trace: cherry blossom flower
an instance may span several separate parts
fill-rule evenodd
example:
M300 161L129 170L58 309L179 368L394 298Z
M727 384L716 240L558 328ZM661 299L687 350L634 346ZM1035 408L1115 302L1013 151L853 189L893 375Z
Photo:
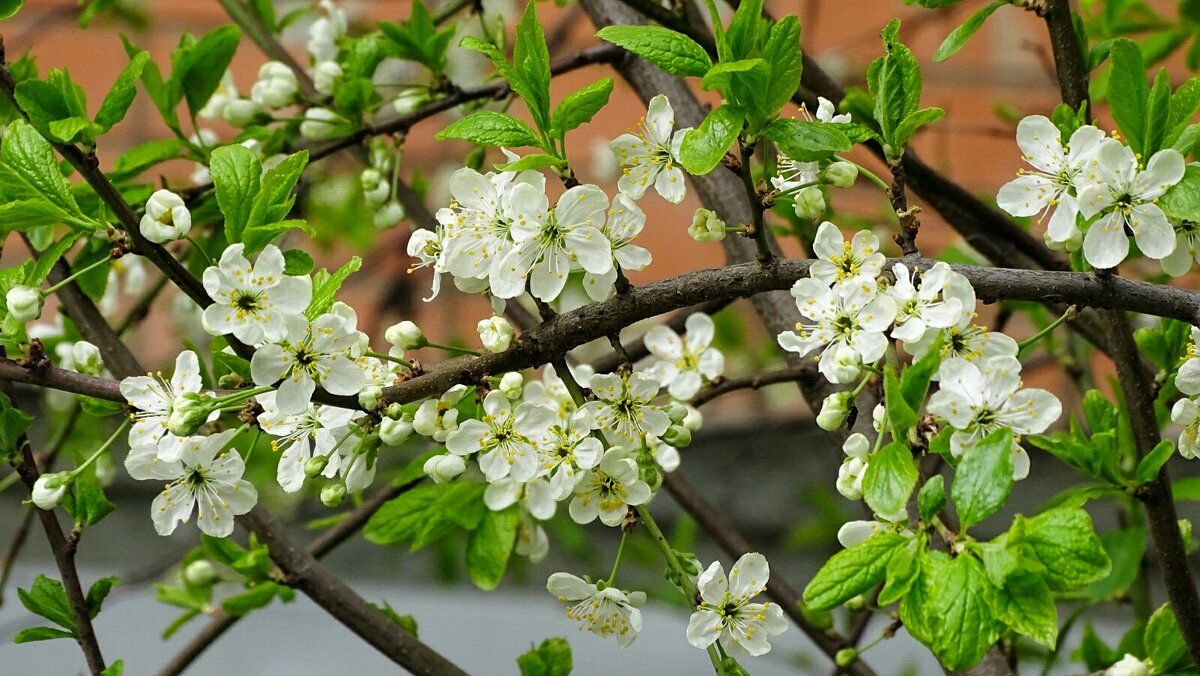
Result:
M445 440L448 452L464 457L479 452L478 463L490 483L511 476L515 481L523 482L532 479L540 469L540 457L537 442L555 421L555 411L535 404L523 403L513 409L511 403L503 393L493 390L484 398L482 420L470 419L462 422L457 429L447 435Z
M601 274L585 272L583 282L585 291L592 300L598 302L607 298L614 286L618 271L618 267L623 270L641 270L646 268L652 260L650 252L644 248L631 242L641 232L645 224L646 216L629 195L621 193L614 198L601 232L609 241L612 251L613 265L608 272Z
M198 512L197 525L202 532L213 537L228 537L234 530L234 517L248 512L257 501L257 492L251 483L242 479L245 468L244 461L235 449L226 450L238 430L228 430L208 437L188 437L182 441L177 460L162 460L162 450L152 444L134 445L126 459L125 465L131 477L137 480L161 480L170 482L151 504L151 515L156 530L161 536L170 535L180 522L189 522L194 510Z
M1025 161L1033 167L1033 171L1019 170L1017 178L1001 187L997 197L997 206L1014 216L1023 217L1037 216L1040 223L1047 213L1053 210L1047 229L1048 238L1054 242L1067 242L1076 230L1076 217L1079 212L1079 205L1075 192L1075 181L1092 161L1105 137L1104 131L1092 126L1083 126L1074 131L1066 147L1061 143L1061 133L1051 120L1042 115L1024 117L1018 124L1016 137Z
M355 396L366 383L366 379L350 352L358 342L357 332L349 330L346 319L328 312L309 324L302 316L286 316L287 332L282 340L264 345L256 351L251 361L251 372L256 385L270 386L280 380L276 402L281 413L300 413L306 410L318 384L331 394Z
M648 370L657 376L661 385L667 387L669 395L681 401L695 397L704 381L714 381L723 374L725 363L723 354L711 346L714 336L714 323L708 315L701 313L694 313L685 320L685 336L682 338L667 326L659 325L652 328L646 333L644 340L646 347L657 359Z
M639 200L651 185L665 199L675 204L681 203L686 194L686 188L679 158L679 153L683 138L690 128L673 131L675 123L674 112L667 97L661 94L652 98L649 103L647 115L642 119L640 133L626 133L616 138L610 145L624 173L618 181L619 191Z
M213 335L232 334L240 341L254 345L283 338L287 329L283 318L289 316L299 316L308 308L312 294L311 278L304 276L288 276L283 274L284 258L279 249L272 244L265 247L252 267L243 255L244 245L238 242L226 248L217 266L208 267L203 274L204 288L215 302L203 311L203 324L206 331Z
M264 410L256 419L263 432L278 438L272 441L272 448L281 453L277 467L277 481L285 492L295 492L301 488L305 479L305 464L315 456L329 456L348 433L348 427L361 413L347 409L330 406L309 404L306 410L300 413L282 413L276 404L276 392L268 392L255 397ZM329 477L335 476L338 467L336 461L327 464L321 475Z
M484 175L468 167L455 172L450 181L450 190L453 200L449 207L440 209L436 216L446 233L443 243L446 254L445 269L460 278L486 278L490 269L499 263L514 246L510 228L522 216L522 193L514 190L517 185L525 184L531 188L532 194L545 195L545 177L536 171L491 173Z
M1019 344L1007 334L989 331L986 327L972 323L977 316L975 311L976 297L974 289L965 277L953 272L948 276L942 289L943 301L948 302L957 299L962 311L955 324L945 329L940 351L943 360L958 356L969 361L1002 356L1017 357ZM916 358L924 356L938 336L939 331L925 331L921 338L903 343L905 349Z
M638 466L627 448L621 447L612 447L605 452L597 467L582 472L575 488L575 495L569 507L569 515L577 524L588 524L598 517L603 524L614 527L620 525L628 511L628 507L644 504L651 498L650 487L640 479Z
M970 446L978 442L995 430L1007 428L1017 435L1041 433L1061 416L1061 402L1047 390L1032 388L1021 389L1020 363L1016 358L1004 356L974 362L959 358L949 358L939 367L940 389L930 397L927 408L930 413L944 419L956 430L950 438L951 451L956 458ZM1014 444L1014 478L1020 480L1028 475L1030 460L1019 444Z
M858 230L850 241L846 241L836 226L829 221L825 221L818 227L814 241L813 249L819 259L812 262L809 272L809 276L831 286L859 276L865 276L873 279L879 276L886 258L880 253L878 238L868 230Z
M697 648L705 649L716 640L729 656L760 656L770 651L769 637L787 632L787 624L780 606L773 603L751 603L751 599L764 591L769 577L769 565L760 553L746 553L734 563L727 581L721 562L713 562L696 580L702 601L690 618L687 630L688 641Z
M620 647L626 647L634 642L643 625L640 608L645 603L646 595L641 591L625 592L615 587L607 586L603 589L576 576L562 571L549 576L546 589L562 602L568 603L567 617L580 623L580 627L602 637L615 637Z
M579 471L592 469L597 465L604 450L601 442L590 433L597 427L590 410L576 409L560 414L540 442L542 465L539 473L549 477L551 495L554 500L561 500L572 494L576 484Z
M864 275L846 281L831 289L821 281L810 278L798 280L793 286L791 292L802 315L813 323L798 323L796 332L788 331L780 334L777 339L781 347L804 356L819 348L824 348L818 358L818 370L831 382L838 382L833 357L839 347L848 346L860 355L864 363L873 363L882 357L888 343L883 332L891 325L896 313L895 301L888 295L879 294L875 280Z
M943 295L943 290L955 274L945 262L938 262L927 271L921 274L919 289L916 283L917 272L910 273L906 264L898 263L893 267L896 282L887 290L897 306L895 325L891 332L891 337L908 343L922 340L929 329L944 329L958 324L964 316L964 312L973 314L975 307L964 308L960 298Z
M592 413L599 428L605 432L631 444L640 444L643 434L661 436L670 425L670 419L665 412L650 402L659 394L660 384L656 377L648 373L636 372L623 374L597 374L592 376L588 384L597 400L586 403L583 407Z
M439 442L446 441L447 435L457 429L459 412L457 407L467 390L467 386L459 384L452 387L436 400L431 399L422 402L415 414L412 422L413 428L417 433Z
M202 387L201 373L197 354L189 350L180 353L176 359L174 373L169 381L160 373L124 378L119 389L130 405L138 409L132 416L133 424L129 434L129 446L157 446L164 462L178 461L183 441L169 431L168 422L176 403L183 394L198 394ZM214 410L210 419L214 419L220 414Z
M1176 245L1175 233L1155 201L1184 176L1185 160L1178 151L1168 148L1155 153L1142 170L1132 149L1117 141L1111 139L1102 144L1096 155L1094 167L1076 181L1081 187L1079 194L1079 210L1088 219L1103 211L1103 216L1090 225L1083 242L1083 253L1089 264L1100 269L1114 268L1128 255L1129 245L1127 230L1132 233L1142 253L1151 259L1162 259L1172 253Z

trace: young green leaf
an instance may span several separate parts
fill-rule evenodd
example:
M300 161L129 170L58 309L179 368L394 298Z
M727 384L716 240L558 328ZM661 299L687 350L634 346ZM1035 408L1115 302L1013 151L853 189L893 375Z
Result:
M87 593L86 600L89 616L93 619L100 613L102 605L112 588L120 584L120 578L110 576L98 579L92 584Z
M474 583L481 589L488 590L495 589L503 577L515 543L519 518L519 509L515 504L501 511L485 510L479 523L472 533L467 545L466 556L467 571Z
M330 310L342 285L349 276L361 268L362 261L360 257L354 256L333 274L324 269L317 272L313 277L313 290L312 299L308 308L305 312L305 316L311 321Z
M947 500L944 483L944 477L939 474L929 478L918 493L918 506L920 518L928 522L945 507Z
M1008 577L1004 588L995 590L994 607L997 618L1015 631L1025 635L1052 650L1056 647L1058 632L1056 608L1053 597L1041 576L1027 571L1021 571Z
M39 574L28 591L23 589L18 589L18 596L22 604L27 610L56 624L75 635L76 627L62 583Z
M1135 476L1137 483L1142 484L1154 481L1162 467L1171 457L1175 451L1175 444L1169 440L1161 440L1154 449L1139 461L1136 469Z
M517 658L517 662L521 676L569 676L573 668L573 662L571 650L566 640L559 638L547 638L538 647L523 654Z
M1155 673L1172 673L1178 668L1190 666L1187 647L1170 604L1163 604L1151 617L1146 627L1145 636L1145 647L1155 668Z
M758 47L759 30L764 20L762 16L763 6L763 0L741 0L731 20L726 35L732 59L721 58L723 62L746 58Z
M541 143L531 128L525 123L507 114L490 111L478 111L451 124L434 137L439 140L454 139L469 141L480 145L510 147L529 146L540 147Z
M778 20L771 28L767 41L762 51L762 57L768 64L770 70L763 93L763 111L769 118L774 117L795 94L799 86L803 71L803 61L800 40L801 29L798 16L788 15Z
M424 484L413 488L387 503L371 517L364 529L364 537L377 544L393 544L411 541L413 551L436 540L456 525L469 529L477 528L486 509L481 501L485 484L467 481L457 481L449 484Z
M1136 152L1142 152L1146 136L1146 114L1149 90L1145 65L1141 51L1137 44L1125 38L1114 40L1111 49L1112 70L1109 81L1108 94L1112 115L1129 145Z
M217 201L225 220L224 227L226 240L231 243L241 242L244 232L251 222L251 214L261 188L261 164L254 152L239 144L232 144L218 148L210 154L210 172L215 188Z
M102 103L94 118L96 124L106 131L118 122L123 119L136 95L136 85L149 58L148 52L142 51L135 55L122 71Z
M235 24L215 28L190 46L182 48L173 57L174 64L171 81L182 93L192 114L196 115L209 101L227 70L241 39L241 31Z
M1179 220L1200 221L1200 167L1186 166L1183 178L1163 194L1157 202L1162 210L1170 217Z
M536 153L524 156L514 161L496 165L496 169L500 171L511 172L517 172L548 167L557 167L563 165L564 159L555 156L543 153Z
M995 617L989 602L994 592L980 562L973 557L960 555L952 559L932 559L926 566L926 574L921 577L924 587L922 595L926 611L922 617L926 637L932 639L929 646L948 670L965 670L974 667L1000 636L1001 626Z
M553 130L556 135L560 136L588 122L608 103L613 87L613 80L609 76L594 83L565 96L556 107L553 117Z
M705 75L712 67L712 62L706 51L690 37L664 27L649 26L612 25L602 28L597 34L601 39L621 47L653 64L668 73L682 77L691 76L699 77Z
M75 638L74 632L48 627L33 627L18 632L12 638L13 643L18 644L49 640L64 638Z
M788 118L781 118L774 121L763 131L763 135L776 144L781 152L797 162L817 161L828 158L835 153L851 151L852 144L843 132L832 125Z
M513 63L514 67L528 87L527 92L522 94L536 127L543 131L548 131L551 125L549 92L550 78L549 54L543 31L536 13L536 0L529 0L524 13L517 26L513 55Z
M882 136L888 148L889 156L895 158L902 154L902 143L897 133L904 119L918 111L922 86L922 78L918 62L912 53L898 38L900 20L892 20L881 33L886 54L872 63L868 71L868 86L874 101L874 118L880 126Z
M996 431L966 449L956 469L951 494L964 530L994 513L1004 504L1012 490L1013 482L1013 451L1014 441L1011 431L1006 428Z
M890 558L908 541L903 536L890 532L881 532L854 546L837 553L824 564L804 590L803 598L806 606L818 610L834 608L865 592L884 579Z
M738 61L722 62L715 65L702 77L700 85L702 90L710 91L716 90L727 94L730 90L732 81L739 74L751 73L758 77L765 77L769 71L767 63L763 58L752 58Z
M1111 563L1093 527L1090 516L1084 510L1072 508L1055 508L1028 519L1018 516L1025 530L1025 541L1031 548L1033 553L1046 568L1045 579L1051 591L1069 591L1102 579L1110 573Z
M895 551L888 564L886 572L886 582L879 595L877 602L880 607L886 606L901 600L908 593L919 578L921 573L921 558L918 553L920 549L925 546L923 538L913 538L909 543Z
M708 174L719 163L742 129L744 118L743 112L730 104L725 103L710 112L698 128L688 131L684 137L680 153L680 161L686 171L694 175Z
M914 463L912 455L907 446L899 442L893 442L871 456L863 478L863 492L866 503L875 513L893 515L903 511L919 478L919 473Z
M990 15L1003 6L1011 3L1007 0L996 0L978 11L951 32L935 52L934 60L938 62L944 61L958 52L975 33L979 30Z
M944 115L944 109L932 107L918 110L906 116L895 130L894 143L898 146L907 144L919 128L933 123L941 119Z

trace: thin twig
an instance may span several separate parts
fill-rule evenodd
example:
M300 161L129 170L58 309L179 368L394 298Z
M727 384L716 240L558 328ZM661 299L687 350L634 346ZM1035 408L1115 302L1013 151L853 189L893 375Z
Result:
M691 405L699 407L727 393L746 389L757 390L771 384L798 382L817 377L816 364L812 362L806 362L802 365L786 367L743 378L729 378L723 379L700 391L692 400Z

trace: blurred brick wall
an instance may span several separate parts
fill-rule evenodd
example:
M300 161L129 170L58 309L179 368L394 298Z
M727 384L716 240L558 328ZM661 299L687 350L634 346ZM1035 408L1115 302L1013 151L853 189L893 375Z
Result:
M881 51L878 31L896 15L904 21L902 36L922 62L925 84L923 103L946 109L946 118L921 134L914 144L925 160L989 201L999 186L1013 176L1019 160L1011 125L994 112L998 104L1012 105L1020 114L1048 113L1059 98L1043 23L1035 16L1012 7L1001 8L959 54L940 65L930 55L955 26L985 3L969 0L949 9L931 11L896 0L788 0L767 3L774 14L797 13L803 22L803 47L845 85L860 85L867 66ZM30 0L19 15L0 26L9 54L15 55L32 46L43 74L48 67L65 67L88 91L93 109L127 60L118 35L124 33L165 65L182 31L200 34L229 20L214 0L153 0L149 4L151 23L144 31L100 20L84 32L74 24L74 2L67 0ZM720 246L696 244L684 232L697 203L692 197L676 208L651 193L641 203L650 217L639 242L654 252L652 267L630 276L635 283L657 280L699 267L719 265L723 259ZM404 251L407 227L384 233L373 251L364 252L365 268L347 288L347 297L377 334L399 317L389 310L385 292L393 288L409 263ZM568 146L575 167L583 181L600 182L591 172L593 149L637 124L644 107L619 79L612 102L593 122L570 134ZM426 306L418 301L427 292L429 277L424 270L399 283L410 285L415 317L431 334L471 336L474 321L488 313L485 304L447 288L437 302ZM462 148L436 143L432 137L449 119L441 116L417 126L409 136L403 161L406 173L418 166L424 176L446 175ZM147 98L141 94L127 119L103 140L98 152L107 164L125 147L168 134ZM543 2L540 11L547 33L562 36L559 54L596 43L593 28L578 8L561 9ZM840 211L887 225L887 205L866 180L850 191L834 191L833 204ZM408 16L408 2L347 0L343 5L362 26L374 19L402 20ZM247 93L264 58L248 39L237 53L233 69L240 91ZM933 212L926 210L920 242L929 254L955 241L955 236ZM592 66L554 80L552 99L613 72L605 66ZM287 31L287 46L304 62L305 29L302 24ZM189 168L181 162L165 180L185 186ZM887 172L874 158L861 151L854 158L881 173ZM1189 74L1177 63L1171 69L1177 85ZM350 251L333 249L324 257L333 264ZM143 331L152 337L165 327L158 321ZM210 125L228 139L232 132L220 125ZM170 344L157 341L166 355Z

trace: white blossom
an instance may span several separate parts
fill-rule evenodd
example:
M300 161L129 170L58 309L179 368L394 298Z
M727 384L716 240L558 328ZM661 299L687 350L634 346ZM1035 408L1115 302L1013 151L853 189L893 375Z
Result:
M541 470L538 442L555 420L555 413L551 409L531 403L522 403L514 409L503 393L493 390L484 398L482 420L468 419L447 435L445 440L448 452L464 457L479 452L478 464L490 482L509 476L520 482L531 480Z
M169 190L160 189L154 192L146 203L145 212L140 221L139 228L143 236L150 241L161 244L185 237L191 228L191 215L182 198Z
M1185 168L1184 158L1179 152L1169 148L1158 151L1149 160L1144 169L1139 169L1138 159L1128 146L1111 139L1103 143L1096 155L1094 164L1086 173L1077 178L1077 186L1083 186L1079 192L1079 209L1088 219L1103 211L1102 216L1090 225L1084 239L1083 252L1088 263L1099 269L1115 268L1127 256L1129 248L1127 230L1132 233L1142 253L1151 259L1161 259L1172 253L1176 244L1175 232L1155 200L1182 178Z
M616 138L610 145L624 173L618 181L619 191L639 200L651 185L665 199L675 204L680 203L686 194L684 176L679 159L679 153L684 136L691 128L673 131L675 123L674 112L667 97L661 94L651 98L646 116L642 119L639 133L626 133Z
M861 356L863 363L870 364L881 358L888 344L883 332L891 325L896 313L895 303L890 296L879 294L875 280L865 275L842 282L832 289L817 279L807 278L796 281L791 290L801 314L812 323L799 322L796 327L797 332L787 331L778 335L778 342L784 349L804 356L820 348L824 349L818 357L818 370L831 382L837 382L832 358L840 346L848 346Z
M537 520L546 521L553 517L557 506L551 491L549 481L544 478L535 478L525 482L521 482L509 476L489 482L483 497L485 505L492 511L501 511L514 504L520 504L521 509Z
M659 325L652 328L646 333L644 340L646 347L657 360L650 366L649 371L658 377L661 385L667 387L669 395L680 400L686 400L695 396L704 382L710 382L720 378L724 370L725 362L723 354L711 346L714 336L714 325L712 319L704 313L694 313L685 320L685 336L682 338L667 326Z
M622 441L633 444L640 444L643 435L661 436L670 425L670 419L664 411L651 403L661 388L658 379L651 374L640 372L619 374L598 374L591 376L588 386L597 399L582 406L591 412L599 428Z
M282 413L300 413L306 409L318 384L332 395L355 395L366 383L365 375L359 368L351 351L356 346L358 332L351 330L345 318L330 313L320 316L310 324L303 316L289 316L285 318L286 332L282 340L264 345L256 351L251 361L251 375L258 386L272 386L279 380L277 404Z
M266 392L255 398L263 408L257 419L259 425L264 432L278 438L271 441L272 449L281 453L277 467L277 481L285 492L295 492L302 487L305 477L305 467L309 460L317 456L329 456L335 449L340 441L349 434L348 428L352 421L361 414L352 410L330 406L309 404L305 410L299 413L284 413L276 406L276 392ZM322 474L328 477L335 476L338 466L335 459L327 464Z
M511 324L504 317L494 316L493 317L479 321L476 328L482 344L489 352L498 353L506 351L511 344L515 331Z
M192 437L182 440L178 460L168 461L162 459L162 452L152 444L133 446L124 463L131 477L138 480L161 480L170 482L151 504L151 515L156 531L161 535L170 535L180 522L189 522L194 510L198 511L197 526L206 534L215 537L226 537L233 532L235 516L247 513L257 501L257 492L251 483L242 479L245 468L244 462L236 449L225 450L238 430L229 430L206 437Z
M440 228L437 232L429 230L415 230L408 241L406 252L411 257L417 259L418 263L410 267L408 273L423 267L431 267L434 274L430 296L422 299L426 302L432 301L440 291L442 273L446 272L443 242L444 231Z
M42 474L37 478L31 490L31 502L41 510L52 510L57 506L64 496L71 483L71 476L69 472L60 472Z
M422 403L414 415L412 423L414 429L417 433L439 442L446 441L447 435L457 429L459 412L457 406L467 390L466 386L460 384L452 387L448 390L437 400L427 400Z
M179 354L176 359L174 373L168 382L161 372L139 376L127 377L120 382L120 390L130 406L139 410L131 415L133 422L129 435L129 446L156 446L163 455L162 459L167 462L178 460L184 440L178 438L169 431L168 422L177 402L183 395L200 393L202 386L200 366L196 353L189 350ZM212 416L213 420L220 413L214 411Z
M628 507L644 504L651 498L650 488L639 476L639 469L635 460L631 458L629 450L623 447L612 447L606 451L596 467L582 472L574 490L574 497L569 506L569 513L573 521L579 524L587 524L599 517L601 522L612 527L620 525L628 511Z
M809 276L829 286L862 276L874 279L881 274L883 265L886 259L880 251L877 237L868 230L858 230L850 241L845 241L841 233L833 223L825 221L818 228L814 240L813 249L818 259L813 261L809 271Z
M252 267L243 254L244 244L238 243L227 247L217 265L208 267L203 274L204 288L215 302L203 310L203 324L206 331L213 335L232 334L240 341L254 345L283 338L287 330L284 318L288 316L301 316L308 306L313 295L310 277L283 275L284 259L279 249L272 244L265 247Z
M625 592L615 587L607 586L603 589L571 574L560 572L550 576L547 583L547 590L562 602L568 603L567 618L579 622L581 627L601 637L615 637L620 647L627 647L635 640L643 625L640 609L647 599L643 591Z
M287 106L293 103L299 90L299 86L295 73L286 65L277 61L268 61L261 66L258 73L258 79L251 88L250 98L256 104L267 110L276 110Z
M39 318L42 309L43 297L38 289L23 285L17 285L8 290L6 294L6 307L11 317L21 323L31 322Z
M622 270L641 270L646 268L652 260L650 252L641 246L632 244L633 239L641 232L645 224L646 216L629 195L620 192L613 200L607 214L607 219L600 229L601 233L608 239L612 252L613 264L606 273L600 274L585 271L583 282L585 291L592 300L598 302L607 298L614 286L618 273L618 267Z
M442 246L445 252L444 269L458 278L487 278L490 272L513 248L511 228L522 217L521 200L526 193L515 191L516 186L524 184L530 187L529 195L541 195L544 203L545 177L536 171L491 173L484 175L470 168L461 168L452 175L449 185L452 200L449 206L439 210L435 216L445 230Z
M927 271L920 274L920 286L916 284L917 272L910 273L908 267L901 262L892 267L896 282L888 290L888 294L894 299L897 308L895 324L890 337L903 341L907 344L922 340L930 329L944 329L958 324L966 314L974 314L974 307L964 308L961 298L943 295L943 290L955 274L945 262L937 262Z
M600 441L591 434L596 427L593 417L585 408L562 413L548 429L539 444L541 451L541 466L538 473L549 477L551 495L554 500L562 500L573 493L580 471L593 469L599 462L604 450Z
M696 579L701 599L690 619L687 630L688 641L697 648L705 649L716 640L729 656L760 656L770 651L768 637L785 633L788 626L780 606L773 603L751 603L752 599L764 591L769 577L769 565L760 553L746 553L734 563L727 581L721 562L714 562Z

